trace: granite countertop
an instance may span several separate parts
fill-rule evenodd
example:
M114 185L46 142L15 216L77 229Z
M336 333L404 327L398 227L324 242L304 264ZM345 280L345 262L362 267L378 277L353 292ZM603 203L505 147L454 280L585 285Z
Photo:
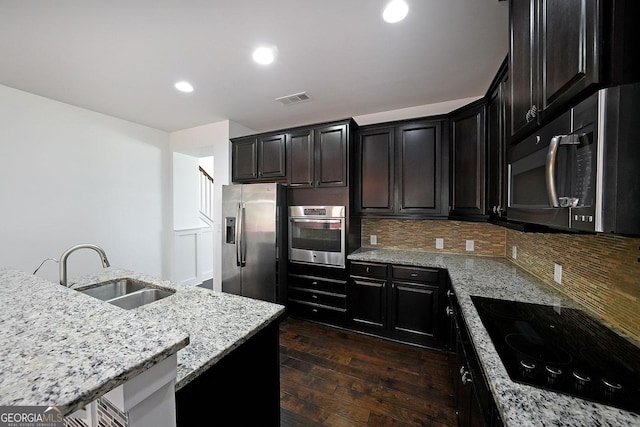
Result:
M183 329L168 322L150 322L131 311L127 311L30 274L13 269L1 268L0 273L0 334L2 341L0 348L0 405L30 405L57 406L64 415L69 415L87 404L185 347L189 342L189 334Z
M177 369L176 392L220 360L227 354L250 338L284 313L285 307L281 305L193 286L183 285L130 271L119 269L105 269L96 274L70 280L74 289L83 289L89 285L125 277L151 283L156 286L174 289L176 293L168 297L132 310L117 310L129 312L140 321L147 324L161 325L187 331L190 338L189 345L179 351L177 355Z
M0 268L0 331L4 339L0 354L0 405L35 405L58 406L64 415L68 415L173 354L177 352L176 392L285 312L285 306L191 286L182 285L126 270L106 269L94 274L68 280L73 290L19 270ZM173 295L132 310L126 310L75 291L107 281L121 278L132 278L177 291Z
M576 303L504 258L485 257L412 251L362 248L348 256L348 260L397 264L447 269L472 340L502 419L506 426L541 426L545 425L562 426L640 426L640 418L637 414L570 396L511 381L481 320L470 297L474 295L532 303L558 305L580 308Z

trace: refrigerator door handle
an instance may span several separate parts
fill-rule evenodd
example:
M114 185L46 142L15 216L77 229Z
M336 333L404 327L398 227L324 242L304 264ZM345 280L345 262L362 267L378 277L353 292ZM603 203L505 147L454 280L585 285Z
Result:
M241 257L242 235L242 221L243 219L241 215L242 213L241 203L238 203L237 208L236 219L237 217L236 224L236 241L235 245L236 257L236 262L237 266L241 266Z
M241 210L241 232L240 243L241 241L240 248L240 266L242 267L246 266L246 245L244 233L245 223L245 207L243 203Z

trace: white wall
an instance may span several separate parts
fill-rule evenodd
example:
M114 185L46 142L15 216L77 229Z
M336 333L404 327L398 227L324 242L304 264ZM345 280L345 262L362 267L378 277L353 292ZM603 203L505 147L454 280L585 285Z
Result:
M165 278L169 278L171 218L171 159L168 133L6 87L0 85L0 266L11 266L31 273L45 257L58 258L63 251L73 245L85 242L96 244L104 248L113 267L125 268ZM87 250L74 253L69 259L69 277L102 269L97 254ZM37 275L58 281L57 265L50 263L42 268Z
M170 143L172 151L201 156L213 155L214 165L214 194L213 198L214 208L213 213L214 217L213 284L213 290L221 290L221 245L222 237L221 218L222 214L221 209L222 187L230 182L231 163L230 138L230 127L241 128L228 121L223 121L170 133Z
M173 152L173 224L174 230L182 230L200 227L202 225L199 216L200 202L199 162L199 158L179 153Z
M199 158L199 166L203 168L212 178L214 174L214 160L213 156L209 156L207 157L203 157Z
M410 119L438 115L449 113L480 98L480 97L467 98L454 100L399 109L363 115L353 117L354 121L361 126L400 120Z

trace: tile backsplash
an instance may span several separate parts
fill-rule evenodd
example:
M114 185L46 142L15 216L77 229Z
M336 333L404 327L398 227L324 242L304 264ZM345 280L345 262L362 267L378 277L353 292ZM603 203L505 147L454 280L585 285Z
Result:
M484 223L438 220L363 219L361 232L362 246L367 247L404 250L418 250L434 252L457 253L493 256L505 256L506 229L490 224ZM436 249L436 239L443 239L443 249ZM371 245L370 235L375 235L377 239L377 245ZM473 241L473 251L467 251L467 241Z
M555 233L524 233L485 223L433 220L363 219L361 235L363 247L406 250L412 250L506 257L525 270L579 303L587 310L640 342L640 238L631 238L607 235L578 235ZM555 264L562 268L561 283L554 281ZM442 239L443 249L436 249L436 239ZM467 251L468 241L473 241L474 251ZM372 234L376 236L377 246L370 243ZM516 246L516 259L512 258Z
M640 238L630 238L608 235L581 235L534 233L524 233L508 229L506 254L513 262L579 303L586 309L602 319L620 329L640 342L640 242ZM561 283L554 282L554 267L556 263L562 267ZM512 246L516 246L516 260L513 259Z

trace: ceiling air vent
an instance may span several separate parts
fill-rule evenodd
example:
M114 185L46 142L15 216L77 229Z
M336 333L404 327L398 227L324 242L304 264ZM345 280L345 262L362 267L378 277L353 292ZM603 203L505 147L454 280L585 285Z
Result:
M289 105L298 103L310 100L310 97L305 93L307 92L302 92L294 94L285 96L277 98L275 100L280 102L284 105Z

